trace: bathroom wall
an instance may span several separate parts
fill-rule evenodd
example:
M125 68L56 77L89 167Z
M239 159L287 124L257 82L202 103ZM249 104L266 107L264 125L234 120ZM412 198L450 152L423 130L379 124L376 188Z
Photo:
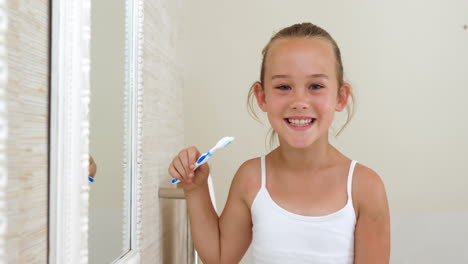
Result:
M49 121L48 117L49 103L49 1L43 0L7 0L8 20L7 45L8 49L8 78L6 99L8 111L8 125L9 129L7 146L8 164L8 183L6 191L8 225L5 250L8 263L47 263L48 185L48 149Z
M204 0L189 2L182 52L186 68L184 76L184 108L186 131L186 145L196 145L202 151L207 150L222 136L235 136L235 142L210 161L219 210L223 209L234 173L243 161L266 153L265 140L268 127L258 123L248 115L246 105L247 93L252 83L260 78L261 51L273 33L284 27L295 23L307 21L318 24L328 30L341 47L346 78L353 86L357 100L356 115L341 136L331 141L346 155L377 171L385 183L390 204L392 224L392 263L468 263L467 225L468 219L468 139L468 125L465 106L468 95L468 32L467 1L368 1L364 0L350 1L225 1ZM343 115L338 115L339 120L343 121ZM341 123L335 125L336 132Z
M145 1L144 7L143 80L144 91L139 100L143 101L142 121L141 125L142 133L142 157L137 161L141 164L143 178L142 189L142 239L141 243L142 253L142 263L185 263L187 257L186 242L186 211L185 202L181 200L159 200L158 191L160 187L176 187L171 184L167 169L172 159L184 145L183 90L184 86L182 71L183 71L179 50L180 39L185 30L186 25L182 23L185 8L188 1L179 1L161 0L159 1Z

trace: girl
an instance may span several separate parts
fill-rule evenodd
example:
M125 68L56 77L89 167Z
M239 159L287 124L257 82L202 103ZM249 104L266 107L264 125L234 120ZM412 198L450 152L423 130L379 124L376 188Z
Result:
M279 146L265 156L249 160L243 163L234 176L226 204L219 218L211 203L207 182L209 168L206 163L193 172L194 164L200 155L198 148L190 147L181 151L173 160L168 169L171 176L180 180L186 196L193 241L203 263L238 263L250 245L253 263L389 263L390 239L389 210L384 186L379 176L372 170L343 155L329 143L328 133L336 111L342 111L348 104L348 99L351 94L351 86L343 81L343 69L339 48L331 36L324 30L310 23L303 23L290 26L278 32L264 48L260 79L251 88L249 97L254 94L259 107L266 115L279 140Z

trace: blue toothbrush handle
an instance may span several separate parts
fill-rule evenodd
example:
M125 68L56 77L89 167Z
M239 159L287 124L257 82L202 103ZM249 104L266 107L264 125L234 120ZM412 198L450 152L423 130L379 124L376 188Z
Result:
M180 182L181 181L175 178L173 178L171 182L172 184L176 184Z

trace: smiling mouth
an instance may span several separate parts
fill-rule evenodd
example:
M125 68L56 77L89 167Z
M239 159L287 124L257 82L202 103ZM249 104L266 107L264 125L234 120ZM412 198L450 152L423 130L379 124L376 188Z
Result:
M288 118L283 119L289 124L296 127L305 127L310 125L314 123L316 119L314 118L300 119Z

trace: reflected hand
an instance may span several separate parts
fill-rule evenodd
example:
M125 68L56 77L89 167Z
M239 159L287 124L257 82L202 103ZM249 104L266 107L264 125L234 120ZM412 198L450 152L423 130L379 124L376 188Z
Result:
M94 181L94 178L97 170L97 166L94 160L90 154L89 157L89 172L88 170L90 181Z

